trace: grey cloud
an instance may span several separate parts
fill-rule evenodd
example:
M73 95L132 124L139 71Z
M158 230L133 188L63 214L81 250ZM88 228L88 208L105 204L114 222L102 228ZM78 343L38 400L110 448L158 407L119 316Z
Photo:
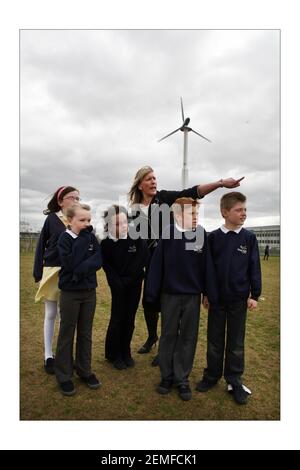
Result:
M21 206L31 221L38 205L38 198L51 193L61 184L71 184L79 188L84 197L93 201L112 201L127 193L136 170L144 164L151 164L157 173L160 189L180 189L182 158L183 134L179 132L161 143L156 143L159 138L181 125L180 96L184 97L185 115L190 117L192 127L212 140L212 145L193 134L189 134L189 149L190 185L212 181L227 176L247 176L243 187L249 195L249 204L258 218L262 214L278 216L279 176L279 33L275 31L233 31L229 32L207 31L22 31L21 36L21 188L28 192ZM213 219L219 191L205 198L206 212Z

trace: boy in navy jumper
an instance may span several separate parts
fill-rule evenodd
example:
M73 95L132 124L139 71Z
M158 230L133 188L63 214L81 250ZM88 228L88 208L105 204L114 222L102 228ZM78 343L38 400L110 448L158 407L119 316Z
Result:
M105 229L106 238L102 241L101 246L103 257L103 265L111 291L112 298L111 311L111 316L107 332L105 344L105 358L112 363L116 369L120 370L134 366L134 361L131 355L131 350L130 345L134 329L135 317L140 298L142 282L144 277L144 268L148 262L149 252L146 241L139 238L136 240L131 239L128 233L128 217L126 208L117 205L113 205L105 211L104 216L106 224Z
M244 345L247 307L250 311L256 308L258 299L261 293L261 274L258 244L254 234L241 227L246 219L246 197L238 192L232 192L222 196L220 206L222 215L226 222L221 228L210 233L208 239L214 264L216 269L220 300L218 305L210 305L208 315L207 352L207 365L202 379L197 386L198 392L205 392L215 385L222 376L223 370L224 348L225 354L224 377L228 385L228 390L232 390L235 401L239 404L246 404L250 392L242 383L242 375L244 371ZM225 331L227 326L226 345L225 347Z
M150 302L155 302L161 296L162 331L159 346L159 364L161 372L161 381L156 391L161 394L167 394L174 383L177 387L180 398L184 400L190 400L192 395L189 383L189 376L192 368L197 342L200 312L201 294L206 294L212 303L217 302L217 295L215 287L216 282L205 230L197 224L198 208L198 202L190 198L181 198L176 200L173 209L176 224L169 226L170 232L165 231L155 251L150 266L146 286L146 299Z
M58 248L61 261L61 270L59 274L59 286L61 290L60 303L60 310L61 320L55 362L55 374L62 394L71 396L76 392L72 381L73 369L73 346L75 331L77 329L75 368L78 375L87 386L92 389L97 389L101 385L91 369L92 327L96 304L96 294L95 290L97 286L96 271L102 266L102 258L99 244L95 236L92 232L90 208L88 205L78 204L68 209L67 216L69 223L68 230L60 235L58 242Z

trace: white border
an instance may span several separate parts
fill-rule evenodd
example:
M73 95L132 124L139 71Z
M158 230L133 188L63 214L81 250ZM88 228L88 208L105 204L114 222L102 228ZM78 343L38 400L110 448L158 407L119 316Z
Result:
M0 445L2 449L112 449L123 448L142 449L146 448L159 449L299 449L299 401L297 396L299 388L299 306L294 294L299 290L297 252L290 258L290 251L297 243L298 232L294 222L299 218L298 200L296 192L300 183L293 158L299 159L300 154L296 144L299 132L299 113L291 115L293 104L299 100L299 72L296 68L299 54L299 16L294 2L272 1L206 1L192 0L185 4L179 0L146 2L140 1L68 1L56 0L40 2L29 0L21 1L2 2L0 9L1 27L1 139L2 175L1 188L2 204L1 247L5 257L1 259L1 281L3 303L1 308L2 322L0 343L2 364L0 401L2 436ZM71 422L19 422L19 384L18 375L19 353L19 334L18 300L16 294L18 274L18 118L18 76L19 72L18 55L19 28L67 28L147 28L230 29L265 28L282 30L282 224L282 361L282 418L280 422Z

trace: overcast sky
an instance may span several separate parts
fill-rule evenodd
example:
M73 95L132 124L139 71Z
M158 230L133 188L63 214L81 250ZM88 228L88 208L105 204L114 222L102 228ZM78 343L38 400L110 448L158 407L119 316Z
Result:
M214 181L221 178L246 176L240 189L248 198L248 219L245 226L279 224L279 143L280 81L279 61L280 57L279 30L151 30L22 30L21 35L20 55L21 71L21 220L27 221L34 228L40 228L45 218L41 211L46 208L48 197L61 185L72 185L79 189L83 200L93 206L94 225L99 226L101 212L108 204L125 198L137 169L147 164L154 168L158 179L158 189L180 189L183 152L183 133L179 132L160 143L156 140L182 125L179 96L183 97L185 116L191 118L190 127L212 140L211 144L189 132L189 186ZM219 198L227 190L219 189L203 199L203 224L209 231L221 223L218 205Z

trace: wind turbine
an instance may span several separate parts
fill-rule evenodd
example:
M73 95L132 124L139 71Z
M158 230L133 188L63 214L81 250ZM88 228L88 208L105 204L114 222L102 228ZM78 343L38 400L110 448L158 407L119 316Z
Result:
M183 157L182 180L182 187L183 189L187 187L188 175L187 157L188 155L188 133L191 131L209 142L212 142L204 136L199 133L195 131L190 127L187 126L190 122L190 118L185 118L184 115L183 102L182 97L180 98L181 102L181 106L182 118L183 122L182 126L165 136L158 140L158 142L159 142L165 139L180 130L180 131L184 132L184 138Z

